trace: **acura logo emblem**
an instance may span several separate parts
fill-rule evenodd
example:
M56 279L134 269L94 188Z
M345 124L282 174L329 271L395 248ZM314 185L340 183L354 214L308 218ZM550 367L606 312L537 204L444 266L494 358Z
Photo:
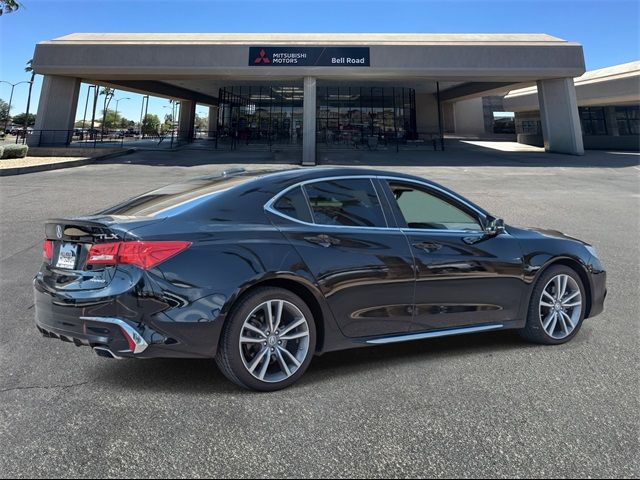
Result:
M56 234L58 239L61 239L63 236L63 232L62 227L61 225L57 225L56 230Z

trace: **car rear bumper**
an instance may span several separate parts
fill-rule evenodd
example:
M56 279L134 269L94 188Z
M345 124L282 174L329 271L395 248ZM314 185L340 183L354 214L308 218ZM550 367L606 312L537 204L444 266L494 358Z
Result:
M111 358L160 358L165 357L188 358L210 358L215 356L222 322L188 322L162 321L170 318L159 311L148 318L143 315L133 319L124 317L122 305L131 304L130 299L125 298L129 293L116 297L94 298L90 300L77 301L47 290L35 279L34 284L35 321L38 331L45 337L57 339L80 346L88 346L94 349L99 355Z

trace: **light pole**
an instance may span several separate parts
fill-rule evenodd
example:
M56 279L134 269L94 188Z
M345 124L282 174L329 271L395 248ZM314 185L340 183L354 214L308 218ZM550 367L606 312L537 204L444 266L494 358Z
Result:
M124 100L130 100L130 98L128 97L123 97L121 98L116 100L115 116L114 120L116 123L117 126L118 116L118 105L119 101ZM123 146L125 136L124 131L122 131L121 141L121 146Z
M13 83L6 81L0 81L0 83L5 83L9 85L11 85L11 91L10 98L8 106L7 118L5 120L4 130L2 131L6 131L8 126L13 95L15 86L25 83L33 83L30 81L23 81L15 83Z
M124 100L130 100L130 98L128 97L124 97L116 100L115 117L115 122L117 122L118 109L118 105L119 101Z
M143 140L143 127L145 111L145 103L148 104L149 96L150 95L144 95L142 99L140 118L139 127L139 138Z
M88 107L89 95L91 91L92 87L95 91L96 86L94 85L89 85L87 89L87 93L84 111L82 124L81 139L84 140L85 132L85 127L87 111Z
M209 122L208 115L209 114L204 111L200 111L199 113L198 111L198 118L199 116L201 122L205 117L206 115L207 119L207 128ZM202 132L197 129L198 126L196 124L196 138L201 138L201 136Z

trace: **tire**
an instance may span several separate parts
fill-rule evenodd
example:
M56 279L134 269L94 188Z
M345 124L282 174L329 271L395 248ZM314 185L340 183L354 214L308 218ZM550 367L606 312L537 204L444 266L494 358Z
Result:
M259 287L243 296L233 308L223 329L216 359L216 363L223 374L232 382L245 389L268 392L284 389L296 382L305 373L314 355L316 343L316 328L312 313L303 300L289 290L272 287ZM277 327L275 332L270 331L273 326ZM271 324L268 316L271 311Z
M585 315L587 298L583 282L577 272L568 266L558 265L549 268L543 272L536 282L531 296L525 328L519 332L524 339L530 342L548 345L557 345L565 343L573 339L581 328ZM565 293L559 302L556 293L558 286L562 292L562 283L558 284L557 279L561 282L566 278ZM554 324L554 311L556 320ZM576 305L577 301L581 305Z

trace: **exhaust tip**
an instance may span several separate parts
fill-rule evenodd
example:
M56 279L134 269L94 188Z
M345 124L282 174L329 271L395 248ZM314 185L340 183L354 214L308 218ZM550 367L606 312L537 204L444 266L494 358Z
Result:
M93 349L97 356L104 358L115 359L119 359L121 358L116 355L112 352L112 351L105 347L94 347Z

